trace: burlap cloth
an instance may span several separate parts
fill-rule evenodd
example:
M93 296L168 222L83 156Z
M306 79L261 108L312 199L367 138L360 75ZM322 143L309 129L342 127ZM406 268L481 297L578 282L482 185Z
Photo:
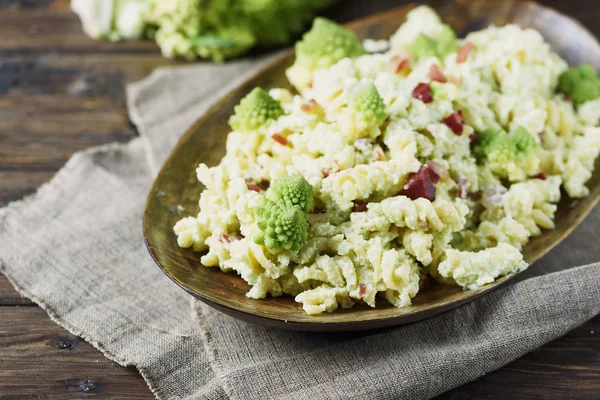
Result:
M56 323L93 344L109 358L123 365L136 365L158 399L230 398L241 399L401 398L406 399L429 398L485 374L562 335L600 312L600 264L568 268L600 261L600 207L596 209L568 239L526 272L523 279L458 309L419 323L375 333L351 334L309 334L269 330L232 319L192 299L165 276L148 255L142 239L141 216L153 174L181 133L222 93L252 72L261 61L256 60L217 66L198 65L174 69L162 69L127 89L130 115L142 135L129 143L99 147L76 154L51 182L41 187L36 194L0 210L0 268L18 290L44 308Z

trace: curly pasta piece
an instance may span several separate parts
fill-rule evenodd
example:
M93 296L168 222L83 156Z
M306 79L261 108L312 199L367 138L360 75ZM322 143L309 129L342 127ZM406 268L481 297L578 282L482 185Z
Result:
M441 276L447 278L452 278L457 284L466 289L476 289L488 283L492 282L497 278L514 272L523 270L527 268L527 263L523 261L523 257L519 250L507 243L501 243L494 247L477 252L468 252L449 249L446 252L446 259L439 265L438 270Z
M417 159L413 157L401 158L388 161L378 161L371 164L363 164L331 175L322 181L321 196L325 202L330 198L334 201L339 208L343 210L348 210L352 208L354 200L361 199L366 199L375 193L388 196L400 190L402 184L410 172L417 172L420 165Z
M295 301L302 304L304 310L308 315L319 314L325 312L331 312L337 309L340 304L342 308L349 308L353 306L353 303L345 289L334 287L320 286L310 290L303 291L295 297Z
M458 199L454 202L446 200L437 200L433 203L426 199L422 198L412 200L405 196L398 196L381 201L381 212L389 219L391 223L399 227L407 227L412 230L431 230L438 232L448 226L455 232L463 228L466 222L466 216L469 210L467 205L462 200Z

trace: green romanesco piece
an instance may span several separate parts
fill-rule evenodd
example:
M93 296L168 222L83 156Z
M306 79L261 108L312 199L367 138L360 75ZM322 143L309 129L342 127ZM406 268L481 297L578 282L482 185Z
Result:
M597 78L593 80L583 80L576 83L572 92L571 91L571 96L575 104L580 105L584 103L589 101L594 100L600 97L600 82Z
M591 65L585 64L575 68L570 68L562 73L559 78L558 90L563 93L571 97L573 101L576 105L580 105L588 101L594 100L600 97L600 81L594 68Z
M300 91L306 89L310 84L313 72L318 69L329 67L344 58L355 58L365 53L361 43L357 38L354 32L345 29L340 25L325 18L317 17L314 21L312 28L303 36L302 40L296 43L296 58L293 66L286 71L289 81Z
M418 35L408 49L417 61L433 57L443 59L449 54L458 50L459 47L456 38L456 33L448 24L444 24L441 31L436 36L432 37L422 33Z
M298 206L303 212L307 213L311 205L312 197L312 186L301 176L297 174L286 175L274 181L271 187L271 196L274 201L283 203L283 206L288 208L294 206Z
M373 83L369 82L364 84L358 85L353 92L350 102L350 106L354 111L360 115L360 119L371 122L371 125L379 125L384 122L387 117L386 106L383 99L380 95L377 89Z
M284 176L274 181L267 197L262 197L256 210L259 232L255 235L254 240L257 244L263 245L272 251L277 252L283 250L289 250L298 251L307 240L309 224L307 214L312 201L312 186L299 174Z
M502 178L506 178L512 181L520 181L539 172L539 167L540 161L538 153L539 146L532 134L522 127L519 127L509 134L505 132L490 130L478 135L479 139L478 146L475 153L486 162L487 162L493 173Z
M252 90L249 94L242 99L238 105L234 107L235 114L229 120L229 125L235 130L243 130L247 131L254 130L267 125L272 121L276 119L283 114L283 110L279 102L271 97L268 93L261 88L257 87Z

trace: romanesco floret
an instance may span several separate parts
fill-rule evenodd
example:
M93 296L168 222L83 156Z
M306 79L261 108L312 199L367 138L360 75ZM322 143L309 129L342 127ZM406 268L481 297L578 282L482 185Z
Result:
M363 84L357 86L354 91L350 101L350 105L357 114L358 112L363 120L367 121L373 121L374 124L379 125L387 118L386 107L383 99L380 95L377 89L373 83L371 82Z
M458 50L458 45L456 39L456 33L448 24L444 24L442 29L435 37L431 37L423 33L419 34L412 44L409 46L409 50L413 56L417 61L433 57L443 59L449 54Z
M307 214L312 201L312 186L300 175L295 174L281 177L273 182L272 187L267 197L262 197L256 210L259 232L255 235L254 239L257 244L263 245L272 251L277 252L283 250L289 250L298 251L307 240L309 224Z
M378 129L387 117L385 102L372 82L357 85L354 90L350 99L348 108L342 115L339 122L343 135L347 138L349 142L353 142L357 139L367 137L374 139L381 133Z
M271 198L278 202L282 202L285 207L298 206L305 214L309 210L312 200L312 186L301 176L297 174L286 175L274 181L271 187Z
M287 76L291 83L300 91L302 91L307 88L312 80L312 74L315 70L328 67L336 63L343 58L355 58L365 53L361 43L357 38L354 32L345 29L338 24L327 19L318 17L316 18L310 31L304 34L302 40L296 43L296 58L293 66L286 71Z
M600 97L600 80L599 80L595 70L591 65L585 64L575 68L570 68L562 73L559 78L559 83L558 90L570 96L576 105L580 105L588 101L596 99Z
M486 160L494 174L502 178L507 178L511 181L520 181L539 172L539 167L540 159L537 151L539 147L534 137L524 127L519 127L510 133L489 130L479 135L479 143L478 154Z
M238 105L234 107L235 114L229 120L230 126L235 130L243 130L247 131L254 130L267 125L272 121L278 118L283 112L281 105L278 101L274 99L265 91L258 87L252 90L249 94L242 99Z

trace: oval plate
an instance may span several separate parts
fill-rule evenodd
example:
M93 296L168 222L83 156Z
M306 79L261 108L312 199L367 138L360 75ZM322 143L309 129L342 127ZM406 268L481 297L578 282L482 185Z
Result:
M219 101L184 134L160 171L148 196L143 222L146 244L154 260L172 280L190 294L221 311L238 318L270 327L307 331L351 331L380 328L408 323L431 317L472 300L504 284L515 275L509 275L477 290L464 291L457 287L435 283L418 293L410 307L398 308L386 305L372 309L365 305L315 316L308 316L291 296L259 300L249 299L245 295L250 288L242 279L233 273L225 274L217 268L206 268L200 264L200 254L178 247L172 227L184 215L196 215L198 211L198 198L203 186L196 179L195 168L201 162L211 165L217 165L225 152L225 139L229 129L227 121L234 107L253 87L260 86L264 88L286 87L291 89L284 76L285 69L292 64L294 56L290 50ZM461 36L470 31L482 29L491 24L501 25L513 23L538 30L559 54L572 65L584 63L600 66L600 47L595 39L581 24L553 10L531 2L478 0L441 1L436 8L444 21L452 25ZM600 197L600 174L597 169L588 185L592 191L588 197L579 201L576 207L569 207L572 201L564 196L556 215L556 229L545 232L528 243L524 250L525 259L531 264L544 255L572 231L592 209ZM398 27L414 4L353 22L346 26L357 32L360 38L388 38ZM185 208L181 213L176 211L179 204Z

